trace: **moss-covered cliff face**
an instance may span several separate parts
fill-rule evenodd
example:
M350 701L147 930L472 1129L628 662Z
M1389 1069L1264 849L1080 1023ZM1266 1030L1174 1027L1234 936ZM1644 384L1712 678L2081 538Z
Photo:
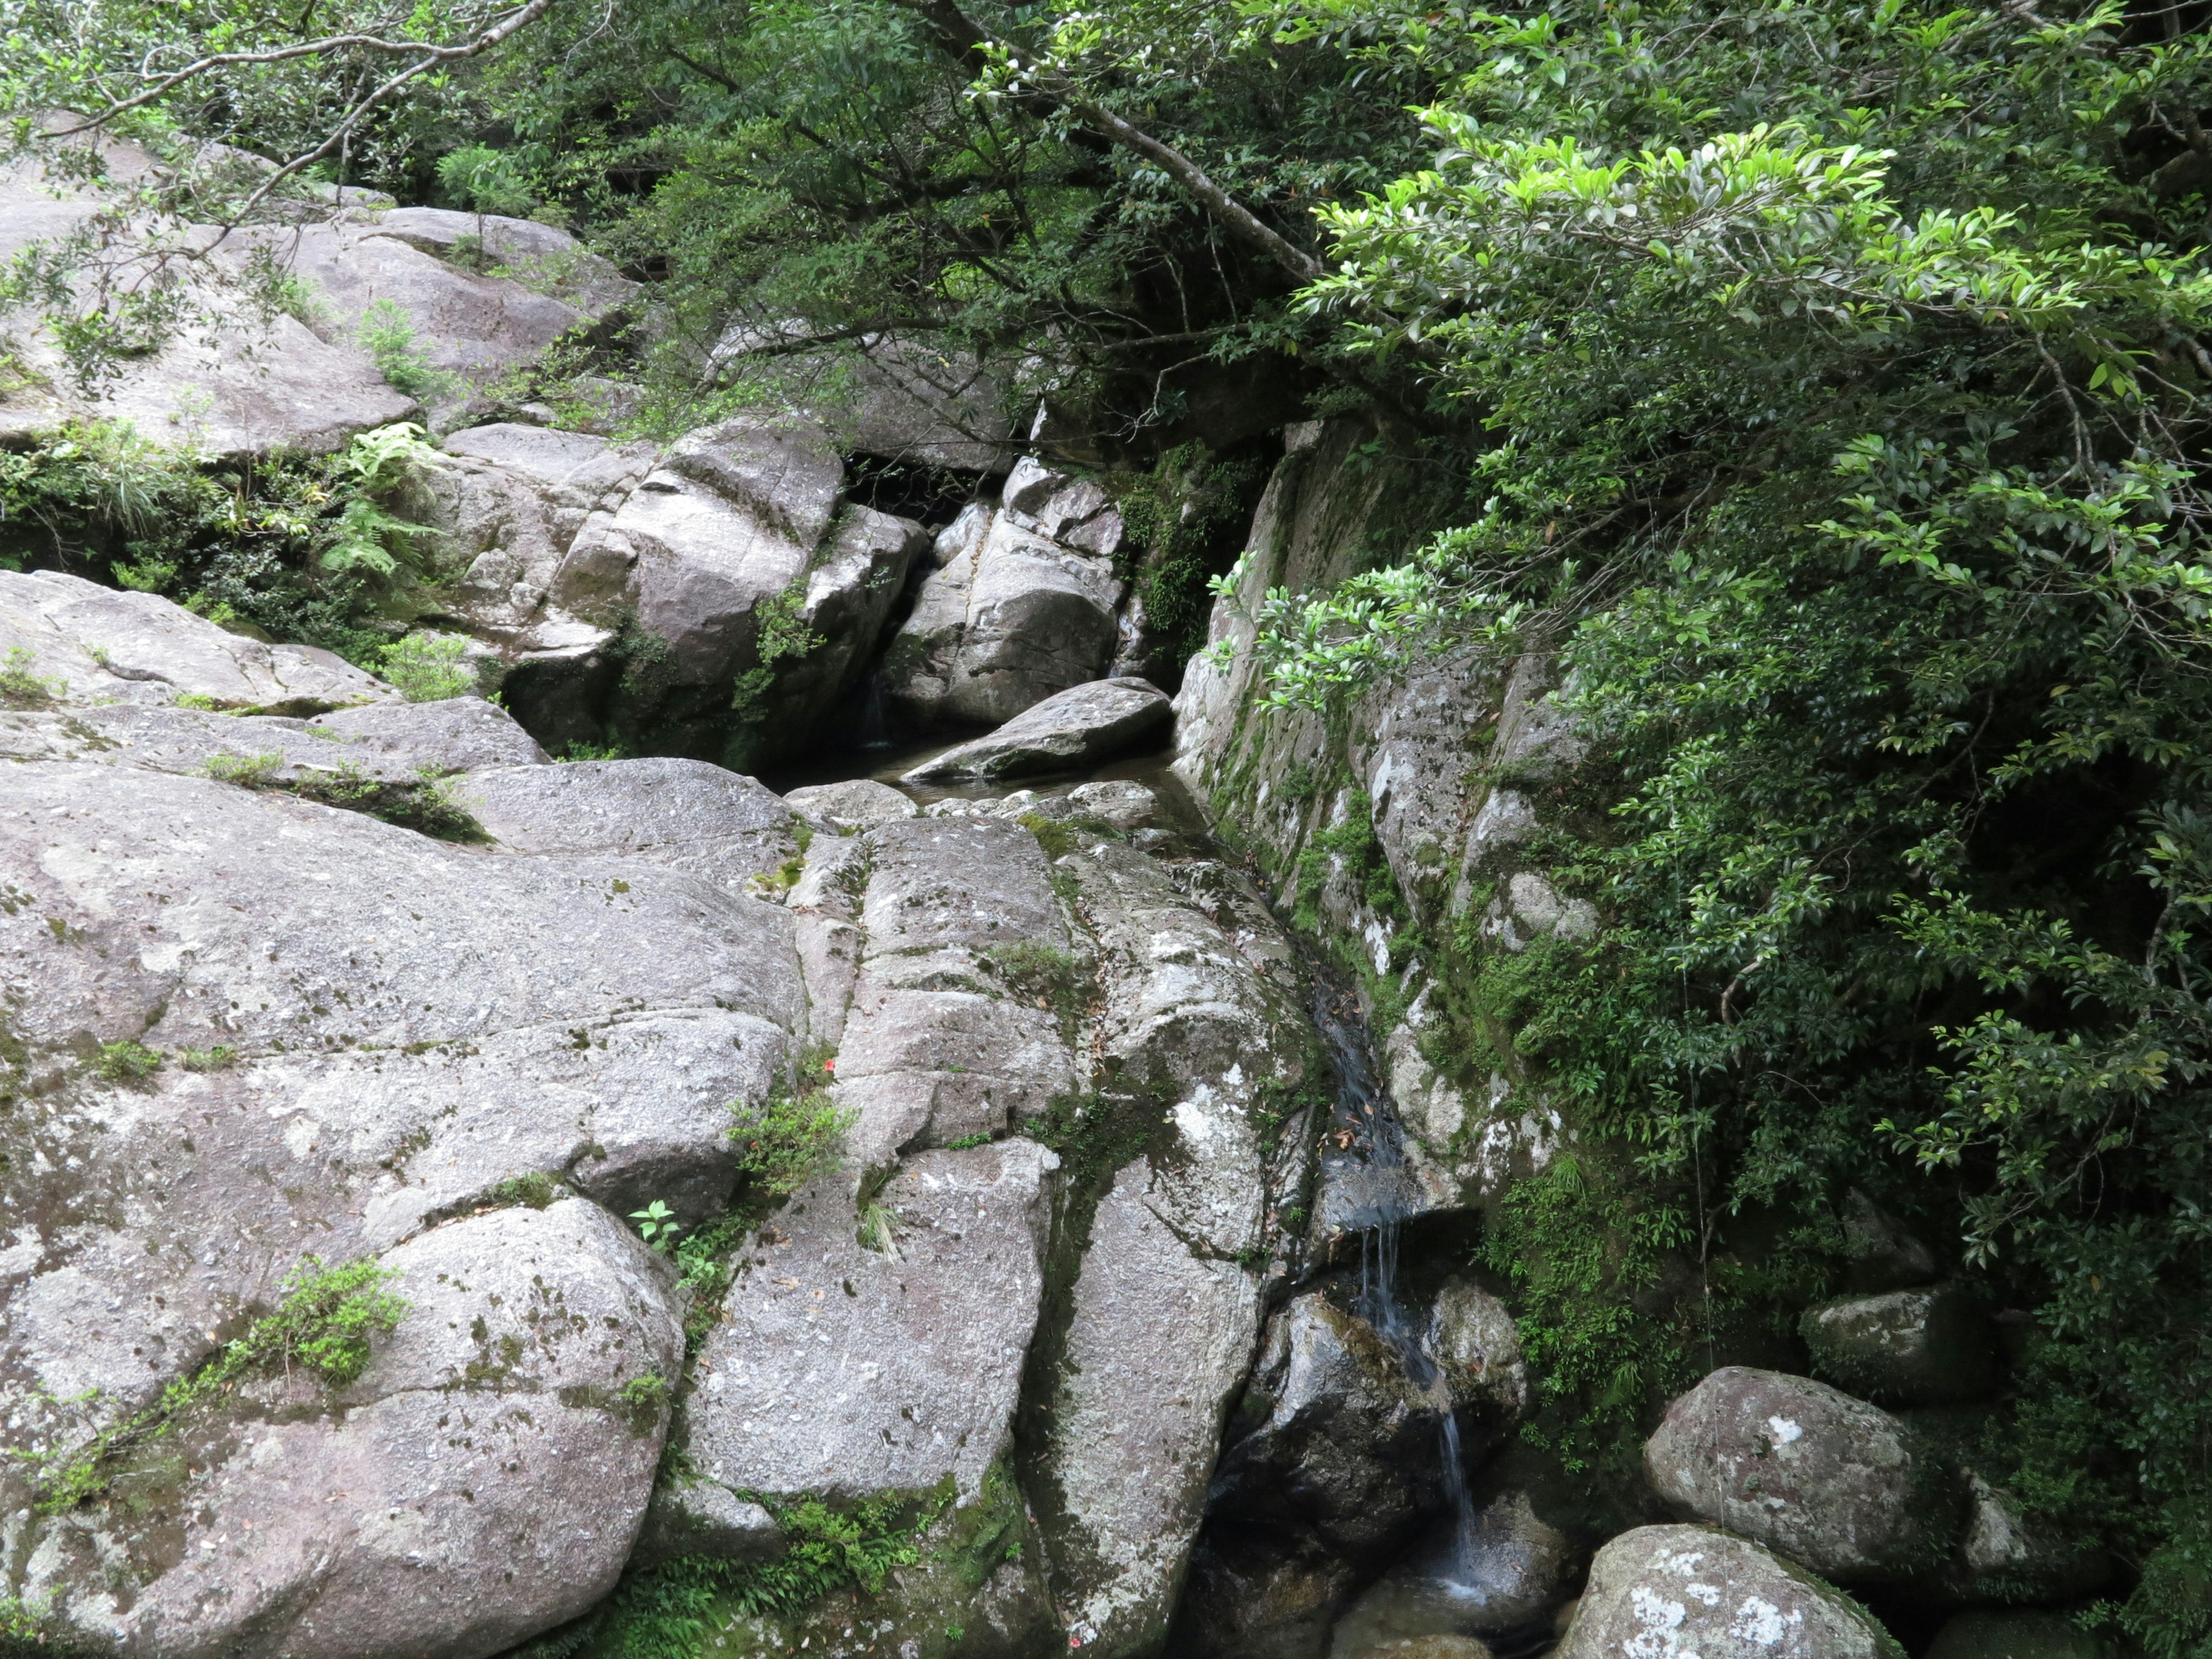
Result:
M1688 1512L1747 1531L1802 1564L1808 1545L1762 1531L1769 1511L1687 1491L1657 1465L1661 1416L1704 1377L1815 1378L1907 1411L1899 1428L1875 1407L1810 1381L1820 1409L1907 1446L1894 1495L1923 1528L1900 1565L1815 1566L1861 1588L1895 1632L1917 1647L1952 1607L1985 1597L2074 1605L2114 1583L2094 1521L2051 1492L2046 1471L2066 1442L2052 1424L2034 1273L1994 1270L1966 1248L1975 1212L1939 1170L1923 1175L1897 1135L1822 1100L1810 1079L1787 1101L1743 1055L1632 1053L1658 1024L1729 1033L1748 1018L1770 960L1747 945L1732 978L1711 981L1683 926L1671 1001L1650 995L1656 913L1710 902L1686 873L1670 890L1636 795L1652 757L1605 721L1589 640L1617 624L1601 607L1562 617L1553 635L1434 649L1313 707L1273 702L1262 630L1291 614L1272 592L1320 596L1425 536L1416 468L1344 422L1295 429L1212 620L1213 653L1194 661L1179 699L1176 769L1269 879L1279 908L1357 984L1412 1170L1403 1252L1416 1284L1470 1273L1510 1309L1528 1384L1527 1415L1501 1454L1474 1463L1477 1504L1521 1505L1571 1559L1626 1528ZM1183 1630L1196 1651L1238 1656L1292 1650L1312 1623L1368 1631L1370 1613L1346 1610L1365 1575L1316 1559L1231 1486L1218 1487ZM1771 1041L1770 1066L1796 1041L1826 1055L1826 1086L1861 1103L1878 1066L1842 1031ZM1332 1187L1325 1158L1310 1259L1343 1261L1366 1216ZM1839 1477L1801 1477L1829 1511L1868 1526L1871 1498ZM2018 1546L2007 1570L1975 1555L2000 1534ZM1680 825L1685 869L1708 853L1693 838L1711 823ZM1813 1436L1829 1456L1846 1432Z

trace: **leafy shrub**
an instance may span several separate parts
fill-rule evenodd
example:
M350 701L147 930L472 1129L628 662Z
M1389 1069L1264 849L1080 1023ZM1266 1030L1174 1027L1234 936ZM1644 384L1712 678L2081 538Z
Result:
M466 659L470 641L467 636L420 631L407 635L382 651L382 674L410 702L433 702L475 694L479 685L476 670Z
M797 1095L778 1092L756 1109L734 1102L730 1108L737 1119L727 1133L737 1148L737 1169L758 1193L777 1198L788 1196L834 1161L855 1115L851 1110L836 1107L824 1088L814 1087Z
M16 707L40 707L51 703L66 689L64 682L58 678L47 678L33 672L37 658L26 647L12 647L0 662L0 702Z
M100 1045L94 1070L102 1079L112 1082L137 1082L149 1077L163 1062L163 1055L131 1038Z

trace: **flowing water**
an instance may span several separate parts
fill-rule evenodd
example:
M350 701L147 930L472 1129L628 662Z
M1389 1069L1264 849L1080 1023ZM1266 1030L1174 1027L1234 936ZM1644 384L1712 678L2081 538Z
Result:
M1449 1585L1472 1580L1478 1547L1476 1516L1466 1480L1460 1432L1447 1381L1398 1299L1398 1271L1401 1231L1417 1188L1407 1161L1394 1104L1378 1079L1364 1029L1347 994L1318 974L1312 1018L1334 1065L1338 1083L1332 1150L1324 1157L1325 1177L1343 1196L1334 1222L1357 1228L1361 1250L1358 1312L1399 1357L1410 1382L1438 1412L1441 1482L1453 1516L1452 1544L1433 1570L1437 1580Z

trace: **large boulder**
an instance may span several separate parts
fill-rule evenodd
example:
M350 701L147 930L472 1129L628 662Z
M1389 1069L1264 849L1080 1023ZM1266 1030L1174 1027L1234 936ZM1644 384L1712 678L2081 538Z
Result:
M528 283L426 252L423 240L383 234L381 226L348 216L325 222L234 232L236 263L264 257L307 286L316 303L318 331L335 341L357 338L372 304L394 307L414 331L414 351L429 369L454 376L453 392L489 381L507 368L534 361L554 340L607 313L623 296L616 290L572 289L566 300L538 289L551 283Z
M949 1480L963 1502L977 1498L990 1468L1007 1452L1024 1357L1037 1316L1056 1157L1033 1142L1016 1139L983 1148L926 1153L908 1163L870 1201L883 1212L880 1235L865 1239L849 1185L828 1177L807 1188L778 1224L779 1240L757 1249L739 1272L700 1358L687 1418L689 1457L704 1474L728 1487L773 1497L815 1493L849 1499L927 1490Z
M891 708L921 724L1001 724L1054 694L1101 677L1110 663L1118 632L1115 616L1125 590L1110 556L1054 542L1010 510L990 515L979 533L958 545L925 580L914 609L884 656L884 693Z
M1310 1292L1292 1301L1274 1320L1247 1389L1252 1395L1243 1414L1260 1419L1256 1428L1225 1449L1212 1498L1215 1513L1249 1524L1263 1524L1291 1537L1311 1536L1328 1547L1372 1563L1403 1543L1447 1501L1441 1419L1455 1407L1449 1391L1426 1366L1414 1366L1364 1319L1334 1304L1323 1292ZM1494 1444L1499 1426L1494 1419L1480 1426Z
M442 443L449 459L423 485L428 520L440 533L431 546L437 560L437 611L494 650L509 672L503 690L510 702L528 713L534 729L559 734L556 742L597 735L590 700L599 690L574 684L579 662L596 659L609 635L563 609L553 592L562 562L586 520L615 512L653 464L656 451L644 444L615 445L599 436L501 422L453 432Z
M185 697L204 707L234 712L306 715L400 696L394 688L319 647L264 642L236 635L153 594L119 591L58 572L0 573L0 657L35 689L10 694L7 701L22 708L124 703L167 705Z
M368 221L372 234L400 241L474 274L507 277L562 301L596 322L637 295L640 285L622 276L611 263L583 248L568 231L528 219L411 206L383 212Z
M1940 1571L1959 1539L1964 1518L1958 1475L1898 1419L1879 1407L1811 1379L1738 1366L1718 1369L1673 1403L1644 1449L1644 1469L1656 1492L1680 1511L1771 1546L1838 1582L1899 1581Z
M1867 1612L1812 1574L1749 1540L1702 1526L1642 1527L1618 1536L1598 1552L1572 1624L1556 1653L1561 1659L1901 1659L1902 1650Z
M1994 1324L1957 1285L1941 1285L1839 1299L1812 1307L1803 1316L1799 1328L1815 1372L1842 1388L1885 1405L1909 1407L1957 1403L1987 1397L1999 1382L1998 1346Z
M915 783L957 779L994 780L1090 768L1134 749L1167 728L1172 712L1166 695L1142 679L1115 678L1091 682L1054 695L1030 707L985 737L950 749L905 774L902 781Z
M416 400L387 384L364 352L342 340L323 340L292 314L267 313L217 272L162 253L205 249L216 238L212 228L129 219L111 238L105 226L113 204L57 158L56 163L27 158L0 171L0 258L12 259L40 246L66 261L82 302L93 301L101 265L162 260L161 279L183 307L185 321L153 350L121 357L103 383L85 386L50 329L41 321L25 318L11 332L11 346L24 372L0 383L0 435L22 441L53 435L72 420L123 419L155 442L221 457L246 456L278 448L315 453L340 447L355 434L420 414ZM168 170L141 146L110 138L99 144L106 180L125 191L161 179Z
M898 463L981 473L1003 471L1013 446L1007 388L1000 376L965 350L925 337L877 333L838 346L817 343L802 321L778 325L739 320L727 329L712 353L717 372L741 374L750 385L772 386L786 401L833 432L845 447Z
M359 1380L327 1391L303 1368L261 1376L177 1427L178 1451L123 1462L109 1494L46 1522L28 1555L21 1595L57 1629L133 1655L322 1659L478 1659L580 1613L611 1588L630 1550L653 1480L682 1339L665 1278L642 1248L599 1207L574 1199L546 1209L507 1208L449 1224L380 1258L405 1310Z
M724 1210L733 1185L730 1105L759 1106L784 1085L807 1017L789 912L675 868L678 828L559 836L544 811L493 856L297 797L317 774L405 779L485 758L523 763L475 776L562 775L487 704L398 705L368 677L225 635L165 602L52 578L0 582L0 617L33 661L68 683L4 717L18 753L0 809L0 1405L8 1586L68 1637L151 1654L491 1654L576 1614L611 1584L642 1518L682 1346L665 1273L611 1217L665 1200L689 1223ZM358 1381L326 1397L301 1366L252 1370L148 1439L98 1440L153 1408L272 1307L313 1256L329 1265L381 1261L410 1308ZM346 728L172 705L179 695L258 708L305 690L278 677L296 663L321 673L310 702L363 702ZM57 1472L82 1468L76 1503L38 1504ZM631 857L523 851L532 830L548 845L625 848ZM223 756L255 760L234 784L204 775Z
M814 719L859 678L903 585L909 562L929 539L914 523L855 505L839 513L843 464L828 434L803 422L743 416L689 434L612 508L594 512L577 532L552 581L550 605L601 630L592 641L542 650L528 695L541 702L600 702L604 723L668 750L746 763L789 752L805 741Z
M859 1116L851 1145L864 1163L884 1163L908 1151L1020 1128L1082 1088L1084 1062L1053 1004L1091 978L1036 838L1020 825L1000 819L914 818L883 823L861 838L869 866L859 921L866 938L843 1024L836 1095Z

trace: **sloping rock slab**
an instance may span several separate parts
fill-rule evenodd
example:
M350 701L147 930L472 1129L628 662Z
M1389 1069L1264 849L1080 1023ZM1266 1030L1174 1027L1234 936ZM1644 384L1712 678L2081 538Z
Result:
M1171 704L1164 693L1141 679L1117 678L1092 682L1062 691L1027 709L987 736L950 750L905 774L902 781L918 783L957 778L994 780L1093 767L1130 750L1166 727L1171 717Z
M530 734L503 709L481 698L464 696L425 702L389 702L327 714L314 722L322 730L334 732L348 743L444 774L484 769L547 764L550 760Z
M114 590L60 572L0 573L0 658L19 649L28 655L17 662L28 675L45 683L46 700L71 705L110 702L167 704L188 696L223 709L304 715L400 696L397 689L316 647L269 644L230 633L170 601L149 593Z
M1743 1539L1697 1525L1638 1528L1613 1540L1597 1555L1572 1625L1557 1652L1559 1659L1902 1659L1902 1649L1863 1609L1810 1573Z
M874 1200L895 1216L892 1255L861 1245L848 1188L832 1176L812 1183L779 1221L780 1239L743 1267L696 1367L697 1388L689 1403L689 1451L695 1466L723 1486L773 1495L822 1492L842 1498L932 1488L951 1478L963 1504L980 1494L987 1471L1006 1448L1024 1362L1042 1292L1042 1256L1058 1158L1032 1142L1012 1139L987 1148L927 1153L909 1162Z
M526 853L599 854L647 859L740 888L753 876L772 871L796 854L793 814L782 800L753 779L701 761L660 757L494 769L471 774L459 795L493 836L513 849Z

